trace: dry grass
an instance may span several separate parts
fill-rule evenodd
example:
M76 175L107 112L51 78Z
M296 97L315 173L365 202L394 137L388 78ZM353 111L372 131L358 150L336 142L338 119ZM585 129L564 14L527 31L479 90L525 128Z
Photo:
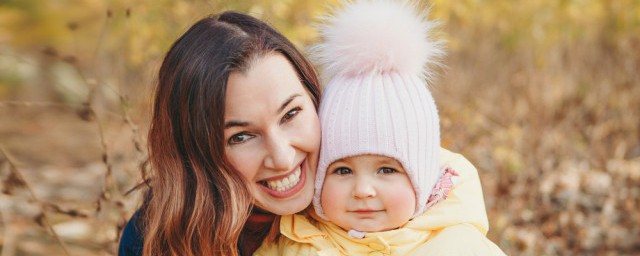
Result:
M443 134L446 144L470 158L480 170L492 228L489 235L510 255L637 255L640 251L640 104L638 100L640 94L640 38L632 36L613 42L606 42L598 38L568 45L556 45L542 54L542 64L537 63L531 50L523 48L510 52L503 51L500 44L490 39L468 38L477 43L451 55L449 71L437 93L443 118Z

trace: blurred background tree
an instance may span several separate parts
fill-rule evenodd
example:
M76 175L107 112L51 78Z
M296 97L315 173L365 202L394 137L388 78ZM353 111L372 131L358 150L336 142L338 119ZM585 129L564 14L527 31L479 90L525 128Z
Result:
M489 236L510 255L640 255L640 65L640 2L633 0L548 0L544 1L470 0L422 0L419 6L431 6L431 17L442 21L440 37L447 40L449 51L445 69L433 89L441 114L443 145L468 157L480 170L491 226ZM225 10L245 12L269 22L303 49L318 39L313 25L321 15L340 3L336 0L325 2L307 0L191 1L0 0L0 176L3 193L0 197L2 255L114 255L121 227L140 203L140 192L125 193L140 182L146 156L145 138L156 74L163 57L173 41L201 17Z

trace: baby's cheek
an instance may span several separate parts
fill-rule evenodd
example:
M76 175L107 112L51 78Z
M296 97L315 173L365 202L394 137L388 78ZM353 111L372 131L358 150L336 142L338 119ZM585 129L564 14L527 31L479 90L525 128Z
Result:
M387 190L390 195L387 201L387 209L393 209L396 214L398 218L410 218L414 214L416 207L416 198L415 193L412 188L407 189L406 187L399 187Z
M337 214L339 214L340 209L344 209L344 201L340 195L343 193L339 188L339 186L333 186L330 181L329 183L325 182L321 195L321 204L324 212L326 216L330 219Z

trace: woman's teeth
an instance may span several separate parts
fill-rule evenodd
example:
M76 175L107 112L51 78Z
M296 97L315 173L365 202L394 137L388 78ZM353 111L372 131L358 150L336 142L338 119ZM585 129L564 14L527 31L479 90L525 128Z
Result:
M278 191L285 191L291 188L297 184L300 180L301 170L299 165L296 170L290 175L282 179L278 180L274 180L266 182L268 187L273 190Z

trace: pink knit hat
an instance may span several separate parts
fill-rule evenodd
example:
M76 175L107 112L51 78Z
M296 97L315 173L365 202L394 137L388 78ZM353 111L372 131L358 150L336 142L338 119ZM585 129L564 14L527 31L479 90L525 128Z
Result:
M349 3L341 10L326 19L326 24L319 26L323 41L312 49L318 62L323 68L323 79L328 82L323 92L319 111L322 133L322 145L315 184L314 206L318 215L326 220L321 204L320 197L328 166L333 162L347 157L368 154L384 155L398 160L408 174L417 198L415 217L423 212L430 192L441 173L438 165L440 144L439 120L436 106L425 82L433 75L426 67L437 63L444 54L441 43L430 39L428 34L436 24L415 12L415 6L394 1L367 1L362 0Z

